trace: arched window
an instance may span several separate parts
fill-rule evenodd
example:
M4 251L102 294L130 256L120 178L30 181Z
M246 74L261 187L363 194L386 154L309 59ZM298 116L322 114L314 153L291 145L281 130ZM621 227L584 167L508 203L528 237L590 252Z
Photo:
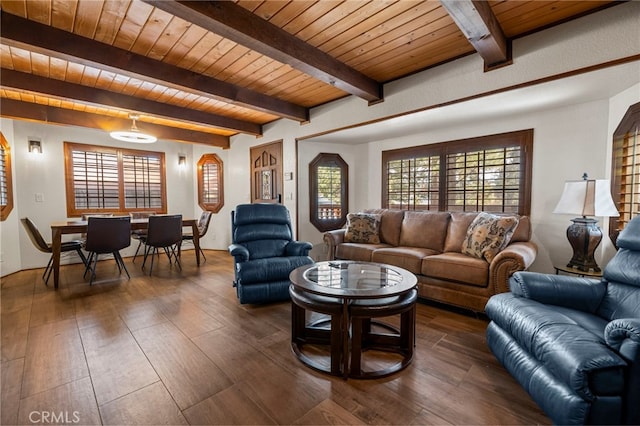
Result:
M611 239L615 242L619 233L631 219L640 213L640 103L636 103L629 108L613 135L612 176L612 197L621 216L610 218L609 232Z
M198 200L200 207L204 210L216 213L223 207L224 203L223 170L223 161L215 154L204 154L197 163L198 187Z
M10 147L3 134L0 131L0 220L4 221L9 215L13 208L12 180Z
M310 197L310 222L321 232L340 228L345 224L348 211L348 164L337 154L320 153L309 165Z

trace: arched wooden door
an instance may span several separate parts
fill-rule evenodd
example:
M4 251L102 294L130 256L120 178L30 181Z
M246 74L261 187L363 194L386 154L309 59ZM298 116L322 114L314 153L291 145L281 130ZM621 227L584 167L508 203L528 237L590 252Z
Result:
M250 151L252 172L251 175L251 185L252 189L251 198L252 203L282 203L283 178L282 155L282 141L279 141L263 145L252 147Z

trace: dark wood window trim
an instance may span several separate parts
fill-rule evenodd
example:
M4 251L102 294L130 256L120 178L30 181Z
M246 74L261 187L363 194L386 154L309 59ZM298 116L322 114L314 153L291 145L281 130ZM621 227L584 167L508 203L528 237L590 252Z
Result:
M165 153L161 152L146 151L64 142L66 199L68 217L78 217L84 214L99 212L123 214L134 212L152 212L162 214L167 213ZM83 194L84 201L77 199L79 194Z
M612 197L621 216L609 218L609 235L612 241L616 242L618 234L631 219L640 213L640 103L631 105L613 134L612 166L611 187Z
M197 164L198 194L198 201L200 206L203 210L215 213L219 212L224 205L223 161L215 154L204 154L200 159Z
M382 152L382 207L413 210L462 211L482 211L513 213L531 215L531 187L533 140L533 129L525 130L386 151ZM492 172L490 178L495 185L490 190L487 186L489 168L502 170L498 173Z
M12 179L11 156L11 150L9 144L2 133L0 131L0 211L0 221L6 220L13 209L13 194Z
M348 211L348 165L339 154L319 153L309 164L310 217L311 223L321 232L339 228L345 225ZM320 202L321 197L326 201Z

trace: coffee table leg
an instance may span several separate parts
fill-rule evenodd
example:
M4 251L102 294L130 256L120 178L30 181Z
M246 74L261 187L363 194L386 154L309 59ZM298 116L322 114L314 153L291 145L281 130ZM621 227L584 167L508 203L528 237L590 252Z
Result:
M344 298L343 301L343 375L346 380L349 375L349 334L349 330L350 320L348 310L348 299Z

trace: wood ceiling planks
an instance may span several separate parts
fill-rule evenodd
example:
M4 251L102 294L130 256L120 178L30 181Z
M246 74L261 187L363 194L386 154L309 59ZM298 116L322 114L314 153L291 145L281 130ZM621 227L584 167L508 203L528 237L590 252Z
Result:
M222 82L239 91L246 90L306 109L343 97L345 92L304 72L139 0L50 0L44 1L0 0L3 15L10 14L62 30ZM379 83L387 82L474 52L471 45L438 1L398 0L381 0L263 1L239 0L237 5ZM3 43L0 47L0 55L3 68L166 104L200 113L214 114L261 125L279 118L282 113L224 99L193 88L164 84L156 79L128 73L99 64L48 54L44 51L31 51ZM489 4L506 37L510 39L616 4L611 1L524 0L520 1L490 0ZM67 103L53 97L50 103L63 107L79 108L73 100ZM46 95L25 94L23 99L42 102ZM169 120L147 114L143 120L159 120L165 125L173 125ZM92 111L107 115L108 107L103 106ZM2 90L2 96L16 96L11 90ZM177 119L175 126L185 126ZM226 134L230 129L217 129Z

